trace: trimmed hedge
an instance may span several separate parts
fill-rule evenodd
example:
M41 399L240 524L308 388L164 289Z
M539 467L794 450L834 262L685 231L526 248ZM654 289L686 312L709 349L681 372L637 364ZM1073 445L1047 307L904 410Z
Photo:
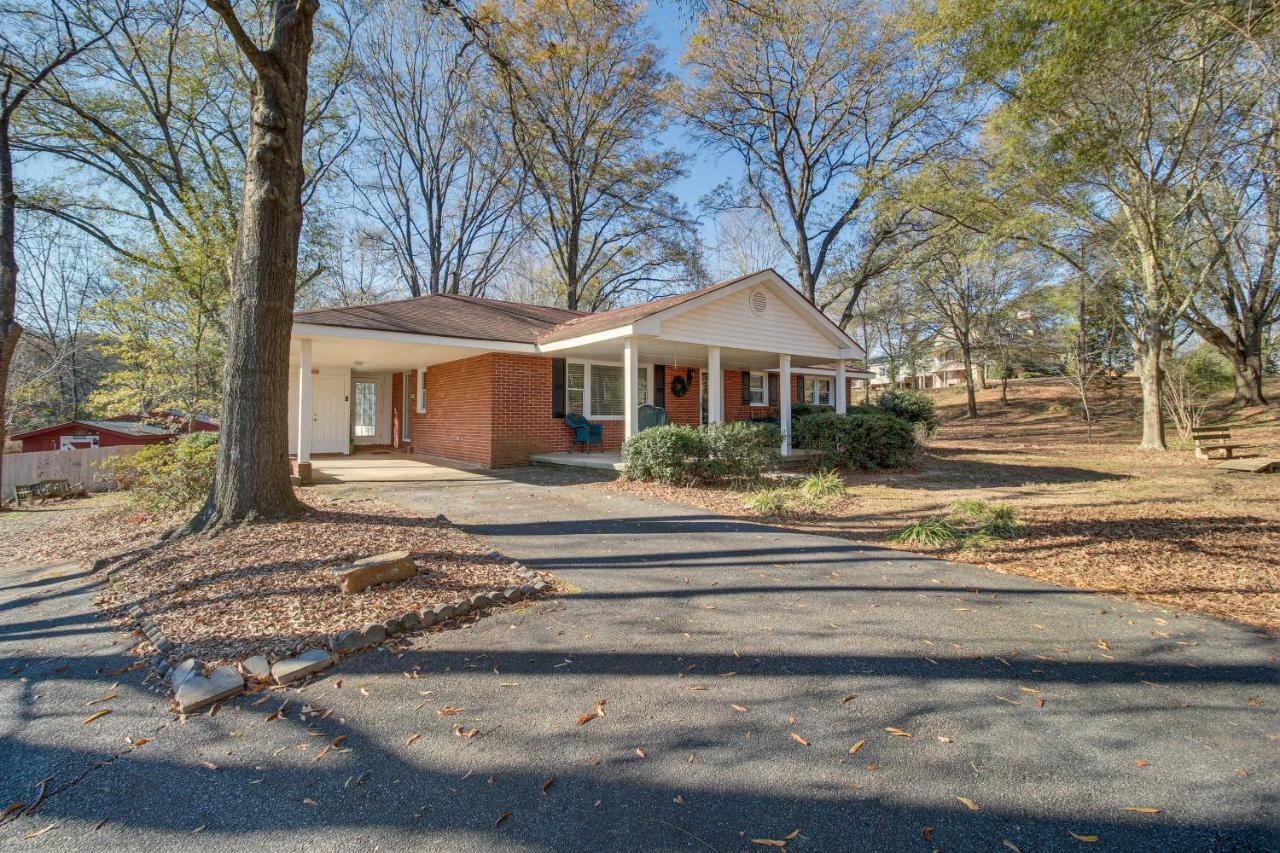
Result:
M920 427L926 436L932 435L940 424L933 399L929 396L918 391L892 389L884 391L878 398L876 405L884 412L902 419Z
M697 427L670 424L644 430L625 442L622 448L625 476L631 479L655 481L668 484L687 485L702 481L731 480L738 482L755 482L776 464L781 435L775 425L748 422L728 422Z
M860 407L843 416L833 412L807 415L797 422L796 439L799 446L817 453L819 466L825 468L857 468L867 470L910 467L915 453L916 445L913 425L902 418L882 412L868 411L869 407Z

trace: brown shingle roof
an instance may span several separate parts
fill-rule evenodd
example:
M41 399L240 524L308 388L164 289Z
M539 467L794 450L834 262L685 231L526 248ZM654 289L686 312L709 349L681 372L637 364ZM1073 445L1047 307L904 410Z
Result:
M535 343L542 334L564 322L581 316L581 312L454 294L434 294L426 296L362 306L302 311L294 313L295 321L322 325L460 338L526 343Z

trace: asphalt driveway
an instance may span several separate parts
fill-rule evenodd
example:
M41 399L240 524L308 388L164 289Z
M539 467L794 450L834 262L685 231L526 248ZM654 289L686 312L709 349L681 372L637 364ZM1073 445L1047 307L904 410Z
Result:
M687 508L602 491L577 474L524 469L497 477L464 472L423 482L323 486L352 494L371 491L426 513L443 512L505 553L558 574L571 594L496 614L464 629L425 636L402 655L382 650L349 658L316 682L254 707L247 698L181 724L163 711L167 700L126 671L125 645L93 617L89 579L70 569L13 572L0 579L0 801L29 801L50 776L38 813L0 826L0 843L52 847L347 849L408 848L491 850L755 849L753 839L783 841L796 850L1277 850L1280 737L1275 640L1210 618L1074 592L963 566L725 519ZM91 701L111 692L113 713L84 725ZM266 719L288 697L285 718ZM303 716L303 705L333 713ZM606 716L578 722L600 706Z

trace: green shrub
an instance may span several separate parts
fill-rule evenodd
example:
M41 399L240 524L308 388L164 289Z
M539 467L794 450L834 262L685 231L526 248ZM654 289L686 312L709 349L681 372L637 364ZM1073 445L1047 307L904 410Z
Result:
M868 470L909 467L917 448L912 425L901 418L881 412L869 412L861 408L846 415L840 415L833 412L807 415L797 422L796 431L799 446L815 452L822 468L856 468Z
M772 424L737 421L708 424L700 428L708 447L708 467L702 474L705 479L726 479L739 483L754 483L777 465L781 436L780 430Z
M932 435L940 424L933 399L926 394L916 391L897 389L885 390L878 398L876 406L883 411L907 421L920 427L926 436Z
M701 481L731 480L740 483L755 483L777 463L777 453L781 438L778 428L774 425L746 422L726 422L697 427L666 425L645 430L625 442L622 449L625 476L631 479L648 480L677 485L687 485Z
M806 496L813 499L819 499L842 496L845 491L845 484L839 473L833 470L813 472L800 483L799 489Z
M101 464L129 493L131 500L141 509L152 512L175 511L191 507L206 498L212 484L218 434L211 432L197 432L183 435L171 442L148 446L133 454L108 458Z
M980 500L968 499L954 502L950 508L952 522L957 525L972 528L974 533L991 538L1008 538L1014 535L1018 524L1016 512L1012 506L1006 503L989 504Z
M631 479L654 481L667 484L686 485L697 481L707 469L710 453L709 445L700 429L686 426L670 424L642 430L622 445L625 476Z

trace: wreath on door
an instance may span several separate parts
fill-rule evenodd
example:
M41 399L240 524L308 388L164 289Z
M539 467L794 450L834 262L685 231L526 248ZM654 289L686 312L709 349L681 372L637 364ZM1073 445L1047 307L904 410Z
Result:
M677 398L685 396L689 389L687 380L682 376L676 375L671 382L671 392Z

